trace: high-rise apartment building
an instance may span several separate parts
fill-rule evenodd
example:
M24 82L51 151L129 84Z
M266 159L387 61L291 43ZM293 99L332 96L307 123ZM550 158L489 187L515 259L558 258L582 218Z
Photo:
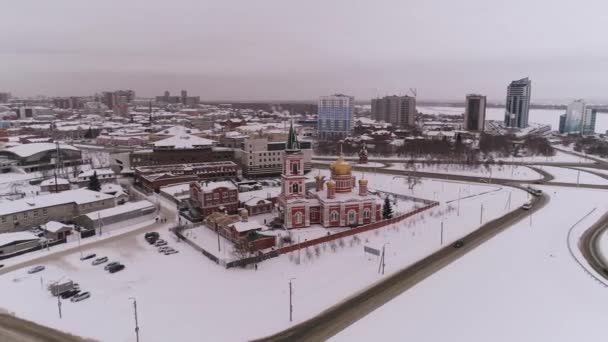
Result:
M7 92L0 92L0 103L8 103L9 99L11 98L11 94Z
M124 97L127 103L131 103L135 98L135 91L131 90L119 90L111 92L103 92L102 95L101 102L105 104L109 109L113 109L119 102L123 100L121 97Z
M560 133L579 134L585 135L594 134L597 111L593 108L589 108L583 100L579 99L569 104L566 113L560 116Z
M353 128L354 98L355 97L341 94L337 94L329 96L321 96L318 103L318 131L319 137L323 139L342 138L349 136Z
M526 128L528 124L529 109L531 94L531 80L527 78L522 79L511 82L507 89L505 116L504 122L507 127L516 128Z
M464 117L464 129L472 131L476 131L483 132L485 127L486 103L486 96L475 94L470 94L466 96L465 110Z
M416 97L392 95L394 96L387 96L382 98L372 99L372 117L374 120L387 122L399 127L406 127L415 125L416 109Z

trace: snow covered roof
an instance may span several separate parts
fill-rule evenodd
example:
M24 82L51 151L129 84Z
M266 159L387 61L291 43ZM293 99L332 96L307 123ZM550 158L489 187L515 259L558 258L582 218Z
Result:
M98 176L107 175L115 175L114 171L110 169L92 169L90 170L81 172L78 176L79 178L90 177L96 172L96 173Z
M265 204L271 203L271 201L269 201L264 198L254 196L243 202L243 204L250 205L256 205L260 202L264 203Z
M188 134L180 134L172 137L155 142L154 145L156 147L166 148L183 149L190 149L199 147L204 146L212 146L215 142L215 141L203 138Z
M120 214L134 211L143 210L155 207L154 204L147 200L144 200L136 202L128 202L122 205L86 214L89 219L94 221L100 218L103 220L105 218L115 216Z
M25 158L36 154L41 152L50 151L56 150L57 146L53 143L31 143L29 144L24 144L8 148L5 151L11 152L20 157ZM72 146L64 144L59 144L60 149L69 150L79 151L78 149Z
M200 133L200 130L196 128L188 128L180 125L176 125L162 130L156 133L159 133L157 134L169 135L176 136L174 135L193 134Z
M53 178L42 181L40 184L40 186L46 186L55 185L55 179ZM57 184L60 185L65 185L69 184L69 181L65 179L61 178L57 178Z
M262 229L262 226L258 223L254 221L250 221L244 222L240 221L232 224L237 232L241 233L244 232L255 230Z
M23 232L18 232L6 233L0 234L0 247L7 245L12 244L16 242L23 241L38 240L39 238L37 236L30 232L25 231Z
M113 199L113 196L108 195L83 188L79 189L45 195L41 195L31 198L25 198L5 203L8 205L0 206L0 216L7 215L30 210L43 208L70 203L75 203L79 205L104 200Z
M100 191L107 194L110 193L115 193L123 190L122 186L121 186L118 184L109 183L105 183L101 185L101 189Z
M56 221L50 221L43 225L43 229L47 231L52 233L56 233L65 228L69 229L73 228L73 225L64 224Z
M208 182L210 183L202 182L200 183L201 187L204 191L209 191L224 187L227 188L232 189L236 189L236 187L232 182L228 181L219 181L217 182Z

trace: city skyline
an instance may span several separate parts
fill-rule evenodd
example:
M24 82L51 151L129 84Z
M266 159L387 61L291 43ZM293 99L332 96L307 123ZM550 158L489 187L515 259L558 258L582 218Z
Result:
M529 77L535 81L535 102L565 102L582 97L593 103L608 100L602 89L608 88L607 62L608 49L594 38L593 32L603 32L605 25L600 17L607 7L601 2L567 3L556 6L545 0L491 4L478 0L469 0L457 3L434 1L412 4L389 0L383 4L359 2L308 2L294 5L271 0L262 6L251 3L214 3L186 0L175 3L110 1L83 5L66 0L59 0L49 4L23 0L6 8L0 29L9 33L0 38L0 51L2 55L0 89L24 97L42 94L52 96L87 95L106 89L136 89L141 96L152 97L168 89L187 89L205 101L223 100L254 101L274 100L312 101L322 94L347 93L359 99L406 94L409 88L418 88L419 99L454 101L469 93L486 93L489 102L504 101L505 84L514 79ZM585 15L586 25L557 25L578 14ZM406 38L407 44L395 43ZM341 15L345 5L349 10ZM66 20L56 21L67 14Z

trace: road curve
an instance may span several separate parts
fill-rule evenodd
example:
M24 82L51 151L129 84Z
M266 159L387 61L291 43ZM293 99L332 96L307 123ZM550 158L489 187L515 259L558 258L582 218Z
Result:
M364 290L329 308L318 315L278 333L258 340L266 342L283 341L320 341L328 339L355 322L449 264L509 227L545 206L550 200L547 193L533 199L533 208L529 211L517 209L499 218L485 224L480 228L461 239L464 243L464 247L458 248L448 246L393 274Z
M608 265L599 255L599 240L601 236L608 228L608 211L591 227L584 232L579 241L579 247L584 257L592 268L599 274L607 280L608 280Z
M59 331L33 322L14 317L8 314L0 314L0 341L5 342L82 342L95 341L90 339L86 339Z

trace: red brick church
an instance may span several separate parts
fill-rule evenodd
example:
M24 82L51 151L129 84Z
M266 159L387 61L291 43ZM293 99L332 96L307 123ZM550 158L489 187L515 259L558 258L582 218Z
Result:
M370 195L367 190L368 180L362 178L357 182L352 173L352 166L343 159L342 155L330 166L331 172L331 179L325 183L325 176L315 176L315 189L307 194L305 190L304 160L292 125L290 129L283 162L282 183L282 192L279 198L279 214L286 229L308 227L315 223L326 227L356 226L375 222L381 220L381 210L382 206L380 198L374 195Z

